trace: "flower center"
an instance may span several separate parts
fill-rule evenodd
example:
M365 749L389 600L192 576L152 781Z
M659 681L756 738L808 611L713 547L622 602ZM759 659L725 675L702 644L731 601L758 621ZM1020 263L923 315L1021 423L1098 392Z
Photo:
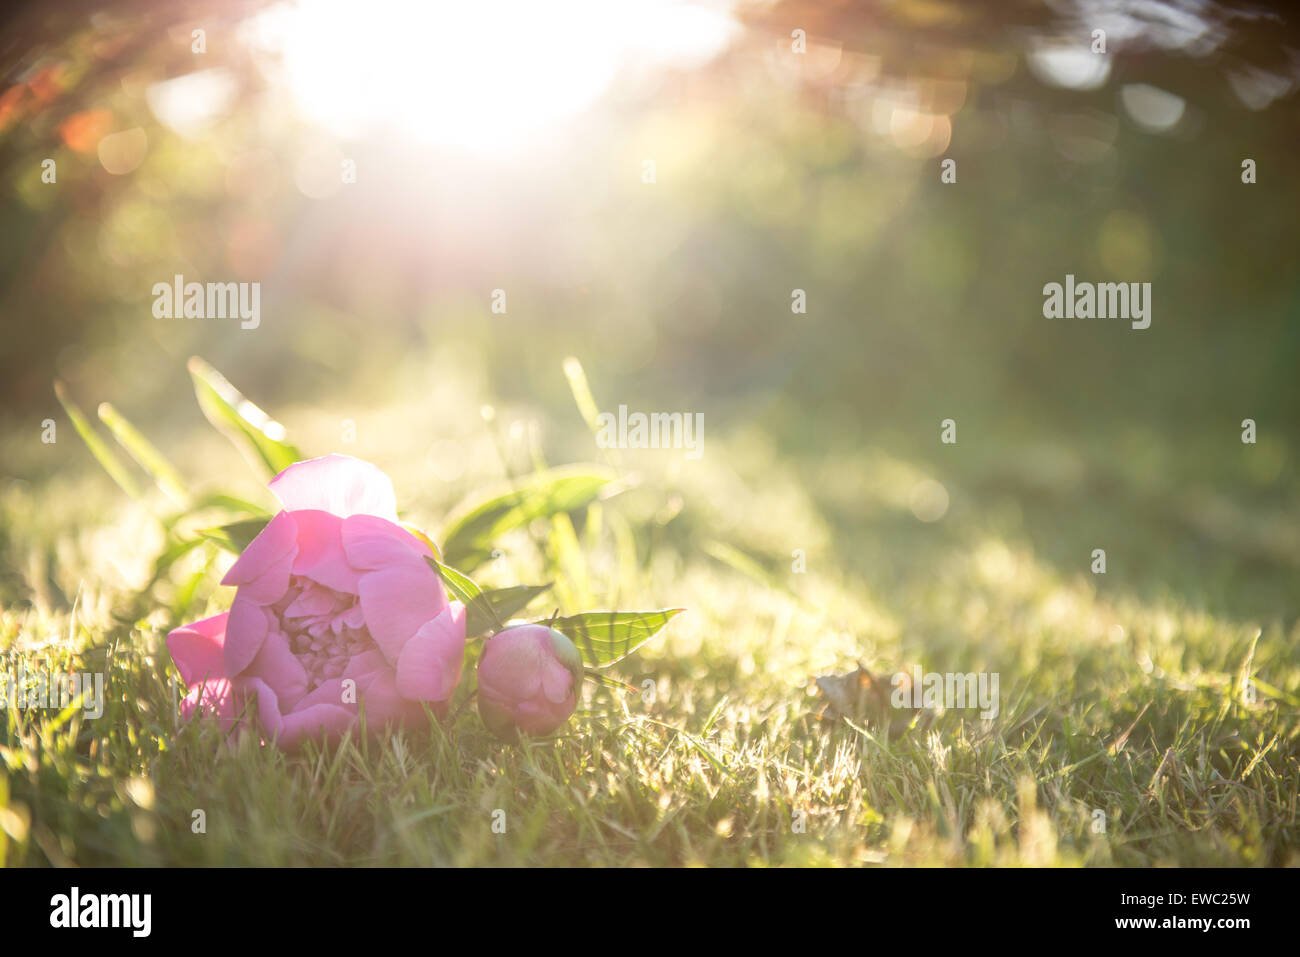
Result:
M303 666L307 674L309 692L328 680L341 677L353 658L377 646L366 628L358 595L334 590L301 576L292 576L288 593L274 607L291 651Z

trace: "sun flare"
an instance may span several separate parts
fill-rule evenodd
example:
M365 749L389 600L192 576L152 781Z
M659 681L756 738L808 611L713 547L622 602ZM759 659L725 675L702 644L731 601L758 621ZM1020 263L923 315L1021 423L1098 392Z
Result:
M610 3L597 0L565 0L541 5L527 0L486 0L474 3L408 0L377 0L362 7L341 0L305 0L272 8L251 22L254 46L276 56L288 88L302 114L339 136L351 138L386 129L426 143L490 154L554 130L597 100L621 70L652 66L687 66L713 56L724 47L736 26L727 15L706 7L662 0Z

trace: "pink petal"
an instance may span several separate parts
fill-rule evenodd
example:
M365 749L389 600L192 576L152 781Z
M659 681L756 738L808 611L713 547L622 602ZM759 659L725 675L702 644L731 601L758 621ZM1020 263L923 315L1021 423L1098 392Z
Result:
M332 454L291 465L272 480L268 486L286 509L321 509L343 518L356 514L371 514L397 522L395 495L391 482L385 474L372 464L349 456Z
M356 594L359 574L346 560L341 533L343 520L336 515L317 509L303 509L292 512L298 527L298 551L293 568L295 573L306 576L330 589Z
M562 724L565 716L561 717L544 708L540 705L530 701L526 701L518 704L515 708L514 715L516 724L520 730L533 735L545 735L550 733Z
M542 642L549 644L549 635L543 626L519 626L501 632L487 641L478 665L478 679L480 687L504 701L517 701L534 697L540 692L542 668L548 657L543 650Z
M444 701L451 696L460 678L465 641L466 616L464 604L454 601L449 607L434 619L425 623L400 651L396 666L396 689L403 697L414 700Z
M548 660L542 668L541 682L543 694L547 700L553 703L562 703L569 699L573 693L574 675L558 661Z
M296 705L294 710L299 711L319 705L325 705L336 706L355 711L356 705L352 703L346 703L343 699L343 678L334 678L324 681L300 700Z
M335 608L335 593L328 588L309 585L302 590L283 612L284 617L295 618L305 618L330 614Z
M284 715L277 742L283 749L293 749L306 740L311 739L336 740L353 722L356 716L338 705L318 704Z
M365 682L358 699L364 707L367 730L374 730L390 723L415 723L423 713L419 704L408 700L399 693L392 671L380 671Z
M231 608L227 622L224 655L225 674L231 677L237 676L250 665L260 650L270 629L271 621L269 612L258 604L245 598L240 589Z
M380 670L390 670L392 666L382 652L377 649L372 649L353 656L344 670L342 677L356 680L369 677Z
M223 613L177 628L170 632L166 640L168 650L187 687L206 680L219 678L224 675L224 659L223 650L228 612Z
M367 570L379 569L393 563L409 560L413 556L433 556L427 546L402 526L371 515L355 515L343 520L342 531L342 544L350 564L357 568Z
M249 678L242 683L242 689L247 699L250 695L255 696L256 712L260 726L268 738L274 739L282 728L283 718L276 693L266 682L259 678Z
M222 580L222 584L239 586L245 598L263 605L271 604L282 598L288 589L290 572L296 548L297 528L294 519L288 512L279 512L246 548Z
M181 703L180 711L183 718L189 719L197 715L214 716L219 720L223 729L228 731L234 726L235 714L233 695L233 687L229 679L223 678L204 682L195 686Z
M390 662L396 662L402 648L425 623L436 617L448 607L448 600L437 575L421 559L413 557L402 562L362 574L359 586L360 602L370 634Z
M306 695L308 677L302 664L292 652L287 638L277 630L268 634L264 643L249 667L247 673L251 680L261 680L274 691L281 707L285 710L290 710Z

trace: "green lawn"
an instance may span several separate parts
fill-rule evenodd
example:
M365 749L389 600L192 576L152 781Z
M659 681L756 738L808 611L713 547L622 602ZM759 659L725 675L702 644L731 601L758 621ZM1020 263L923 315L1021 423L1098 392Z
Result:
M566 734L513 747L489 736L471 704L446 723L287 756L247 738L228 748L210 726L177 727L165 635L172 626L227 608L232 592L215 584L230 558L209 545L188 553L153 588L144 588L164 540L156 516L168 507L157 490L133 505L102 473L63 418L55 446L39 446L33 429L11 429L0 447L17 475L0 489L0 644L9 665L107 672L104 717L8 709L0 758L0 857L7 865L577 865L1297 865L1299 856L1300 625L1296 613L1297 520L1285 500L1252 494L1237 433L1189 444L1174 437L1126 457L1088 436L1001 434L996 442L968 432L947 448L933 435L785 442L780 427L713 428L697 462L675 453L622 452L637 487L575 518L577 548L564 547L549 526L513 534L477 576L485 583L557 582L533 608L688 607L654 642L610 670L638 690L653 680L654 699L591 684ZM405 519L434 533L464 492L501 475L499 456L478 411L491 388L444 370L431 391L407 373L365 392L275 409L304 450L348 452L372 460L393 477ZM990 722L954 709L891 740L866 724L816 720L811 678L850 670L859 659L874 670L987 671L1000 674L1001 713ZM165 417L157 440L195 487L260 495L239 456L215 434ZM495 423L510 459L528 455L510 442L510 421L538 420L548 447L576 460L599 456L572 403L502 408ZM340 420L356 419L357 443L340 445ZM1107 549L1107 575L1089 572L1094 547ZM935 496L941 482L949 507L934 522ZM791 571L796 548L807 570Z

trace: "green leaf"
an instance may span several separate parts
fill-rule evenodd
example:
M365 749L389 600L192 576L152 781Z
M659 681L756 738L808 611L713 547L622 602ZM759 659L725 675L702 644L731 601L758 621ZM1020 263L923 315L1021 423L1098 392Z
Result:
M171 542L154 562L150 580L144 591L150 590L170 569L176 562L195 548L203 544L205 540L203 537L181 541Z
M467 634L471 636L481 634L493 626L493 619L502 625L524 608L536 597L549 589L550 583L543 585L523 585L483 591L480 597L491 607L492 619L486 619L477 613L475 608L470 608L467 618Z
M270 518L252 518L209 529L200 530L200 535L236 555L241 554L258 534L269 524Z
M217 492L203 496L192 505L195 510L203 508L224 508L230 510L247 512L251 514L271 517L271 512L261 505L247 500L224 493Z
M120 413L109 402L103 402L97 409L99 418L113 434L118 443L126 450L141 468L148 472L160 489L179 505L186 505L190 496L179 473L160 451L151 443Z
M272 517L268 510L259 505L242 499L218 492L205 495L192 502L185 508L163 519L164 527L171 533L182 527L191 527L198 523L207 524L220 521L228 523L242 520L246 518L260 518L265 522ZM215 513L210 518L207 513Z
M657 634L671 619L686 609L677 608L650 612L591 612L539 622L559 630L574 641L587 664L594 667L607 667L630 654Z
M551 585L530 586L526 585L485 591L467 575L457 569L426 556L426 560L443 581L453 598L462 602L467 608L466 637L473 637L494 629L499 630L512 615L523 608L535 597L548 589Z
M229 438L254 467L272 476L304 458L298 449L283 440L284 428L245 397L214 368L198 356L193 356L188 363L199 405L210 423Z
M134 476L120 459L95 431L80 408L71 398L62 382L57 380L53 383L56 396L76 430L92 454L115 482L130 496L137 499L141 497L142 490Z
M217 492L204 495L194 501L188 511L181 513L182 516L196 513L210 509L218 509L233 513L244 514L255 517L261 516L270 519L272 513L264 507L256 503L224 493Z
M441 578L453 597L468 606L482 594L483 590L468 576L458 570L435 559L426 556L425 560Z
M453 565L472 568L490 556L493 544L503 535L536 519L581 509L597 499L616 476L612 470L597 465L576 465L534 473L518 482L507 491L494 493L462 505L451 518L443 537L443 556Z

